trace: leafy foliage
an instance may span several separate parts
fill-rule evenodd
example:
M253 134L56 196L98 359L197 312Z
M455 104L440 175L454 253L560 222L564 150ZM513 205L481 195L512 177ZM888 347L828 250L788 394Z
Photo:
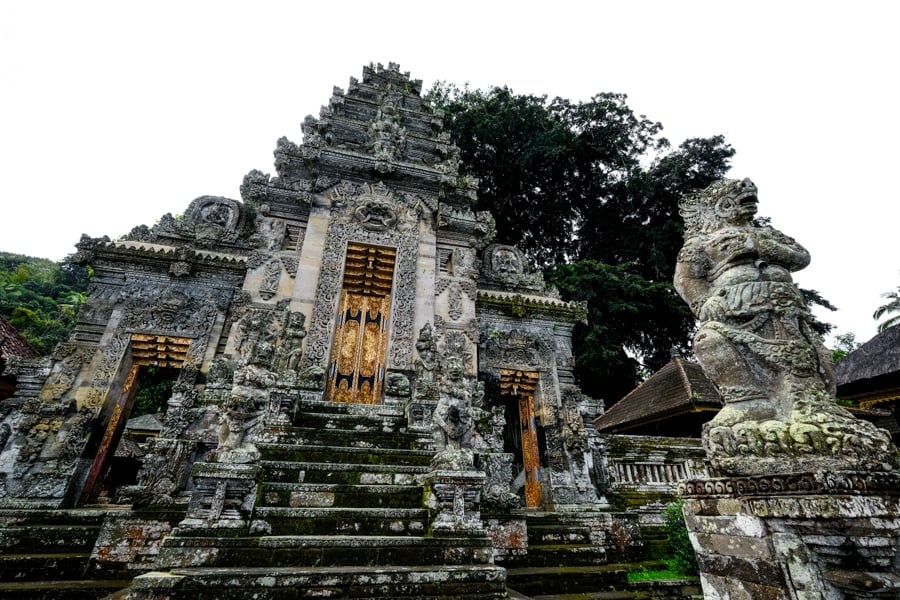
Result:
M582 387L589 395L621 398L633 388L639 376L648 364L660 367L670 360L672 347L684 347L694 327L694 320L689 309L668 281L651 281L634 272L633 264L612 265L592 260L583 260L575 263L560 265L546 272L548 282L556 286L563 296L587 301L589 326L576 328L573 351L576 357L576 367ZM642 356L643 364L637 359Z
M834 347L832 350L832 361L836 363L855 350L861 345L856 339L855 333L849 332L848 333L836 335L834 337Z
M888 317L878 325L878 331L882 332L888 328L900 323L900 286L897 290L883 294L883 297L889 301L877 308L872 317L877 321L884 317Z
M584 391L613 403L634 387L641 375L659 368L669 360L673 349L687 352L694 321L672 287L675 261L683 240L683 226L676 207L682 195L705 187L726 173L734 151L721 136L688 140L672 151L660 124L632 112L622 94L602 93L585 102L517 94L505 86L481 90L460 89L450 84L438 84L429 93L432 103L445 111L445 128L460 149L460 171L479 180L479 210L490 210L497 222L497 242L520 246L538 268L546 269L549 281L558 286L565 300L588 300L590 325L575 332L576 371Z
M178 370L173 368L151 366L146 367L141 370L138 382L138 389L132 411L130 415L132 418L146 414L155 414L165 412L168 399L172 396L172 391L178 375Z
M673 553L671 566L681 573L688 575L696 575L698 571L697 560L688 533L683 514L684 500L679 500L665 506L663 514L668 541Z
M38 352L48 355L59 342L65 341L74 325L78 309L86 297L86 292L90 277L87 269L64 261L57 263L49 260L8 253L0 253L0 315L7 319Z

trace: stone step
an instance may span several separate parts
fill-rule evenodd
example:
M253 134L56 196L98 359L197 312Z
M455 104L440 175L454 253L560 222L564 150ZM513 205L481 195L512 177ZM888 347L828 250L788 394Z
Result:
M430 471L428 466L380 464L365 464L322 462L302 462L261 460L263 481L360 485L382 484L387 485L416 485L418 478Z
M254 510L254 518L264 520L272 526L272 535L376 535L394 536L403 535L421 536L426 533L428 525L428 512L424 509L380 508L308 508L268 507L262 506Z
M408 485L404 486L392 485L355 485L266 482L262 484L261 502L258 506L307 507L366 507L389 508L421 508L423 496L422 486Z
M563 544L567 543L578 544L587 544L591 543L590 531L588 527L565 525L533 524L528 522L528 538L529 544Z
M3 553L0 557L0 582L62 580L77 579L83 576L86 570L90 556L90 552L75 552L71 553L31 553L25 554Z
M580 566L507 568L507 585L510 590L529 596L541 596L623 590L628 586L626 569L619 565L604 565L602 566Z
M606 550L602 546L587 544L561 544L557 545L547 544L535 545L529 544L526 556L515 559L515 565L525 567L539 567L586 566L603 565L609 562Z
M262 439L267 442L285 444L331 446L337 446L357 448L393 448L417 450L422 449L427 449L430 439L414 434L402 432L366 431L339 428L283 426L284 427L270 427L262 435Z
M405 408L397 406L365 404L357 404L327 401L318 401L304 400L297 413L298 418L311 414L339 414L388 419L395 421L406 421Z
M135 578L129 600L154 600L164 596L171 600L218 600L225 597L231 600L247 600L259 598L260 588L264 586L266 600L284 600L300 598L409 599L433 600L453 598L459 600L500 600L506 598L504 569L488 565L436 567L343 567L235 569L176 569L168 573L152 572Z
M60 525L67 526L100 526L109 511L104 509L27 509L5 508L0 510L0 527ZM117 511L122 509L112 509Z
M0 598L8 598L18 600L94 600L105 597L118 591L126 588L131 584L131 580L113 580L53 580L29 582L0 583Z
M434 455L432 451L385 448L351 448L335 446L322 446L264 443L259 443L257 446L264 460L292 461L301 462L329 462L350 463L360 465L370 465L374 464L424 466L429 465Z
M0 528L0 552L22 554L56 552L70 553L80 551L90 552L93 547L100 530L100 524L83 525L36 524L32 525L5 527Z
M230 567L271 567L302 566L319 567L376 565L395 566L490 564L492 553L489 538L432 538L404 536L265 536L221 539L205 537L167 539L158 557L157 568L164 568L187 564L204 566L197 560L206 556L212 564L221 565L226 564Z

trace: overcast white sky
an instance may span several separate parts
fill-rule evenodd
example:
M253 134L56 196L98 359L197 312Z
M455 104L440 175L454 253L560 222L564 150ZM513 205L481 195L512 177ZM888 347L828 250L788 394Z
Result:
M335 2L80 2L2 2L0 13L0 250L58 259L70 253L81 234L119 236L138 224L153 224L164 212L181 213L193 198L206 194L239 198L239 183L251 168L273 173L272 151L279 136L301 142L300 122L329 100L334 85L343 88L368 62L395 62L427 86L438 79L477 86L508 85L516 91L585 100L598 91L624 92L634 110L662 123L674 146L686 138L723 134L738 151L730 176L752 178L760 188L760 213L812 251L813 265L795 277L800 285L818 290L841 310L822 316L864 342L876 332L871 313L900 282L900 262L896 252L898 187L894 179L900 124L898 4L884 1L829 2L569 1Z

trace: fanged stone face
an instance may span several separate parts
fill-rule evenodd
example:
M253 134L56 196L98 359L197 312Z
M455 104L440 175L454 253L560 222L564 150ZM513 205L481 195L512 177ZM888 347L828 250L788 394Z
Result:
M735 181L721 192L715 206L716 215L723 219L745 222L756 216L758 203L757 188L751 180L746 178L741 181Z

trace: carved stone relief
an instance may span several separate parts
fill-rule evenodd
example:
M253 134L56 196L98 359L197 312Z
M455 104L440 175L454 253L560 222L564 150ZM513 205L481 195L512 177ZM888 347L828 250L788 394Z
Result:
M281 277L282 271L282 266L281 261L277 259L273 259L266 264L258 292L261 298L268 300L275 296L277 292Z

